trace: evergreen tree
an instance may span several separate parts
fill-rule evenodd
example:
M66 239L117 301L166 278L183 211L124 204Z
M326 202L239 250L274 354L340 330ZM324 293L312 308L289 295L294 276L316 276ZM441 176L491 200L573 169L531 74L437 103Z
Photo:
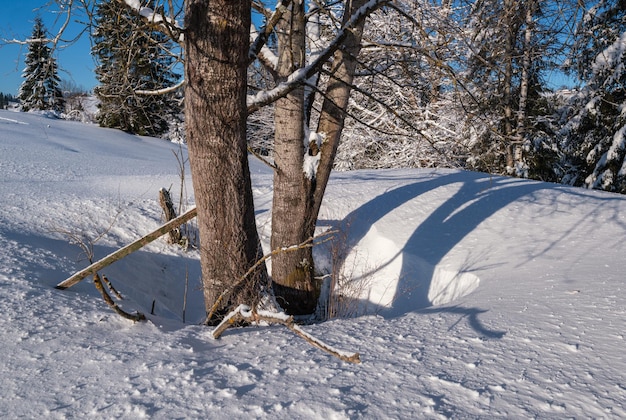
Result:
M151 29L139 16L117 1L100 1L97 6L95 30L93 34L94 46L92 51L99 63L96 69L96 75L100 85L94 90L100 101L98 119L100 126L116 128L140 135L160 135L168 130L168 116L177 113L177 107L173 95L140 95L135 92L141 90L155 90L174 85L179 77L172 69L175 60L169 53L171 49L171 41L164 35ZM152 6L150 1L144 5Z
M575 167L580 172L566 180L573 184L622 193L626 193L626 113L626 69L624 65L626 61L626 0L601 0L588 10L581 22L577 35L578 39L572 55L572 67L585 86L575 98L574 111L565 130L565 149L570 155Z
M36 18L25 61L26 66L21 77L25 79L20 87L18 95L21 101L23 110L27 111L32 109L43 110L51 109L61 111L64 104L62 93L59 87L60 80L58 76L58 72L56 60L52 55L52 51L45 41L46 39L46 30L41 18Z

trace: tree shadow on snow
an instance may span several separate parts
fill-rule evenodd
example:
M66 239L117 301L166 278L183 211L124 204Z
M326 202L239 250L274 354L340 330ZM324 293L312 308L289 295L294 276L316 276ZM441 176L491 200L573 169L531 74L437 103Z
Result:
M342 220L331 224L332 229L347 233L346 247L349 252L366 236L375 223L404 204L411 201L428 192L447 185L460 184L460 188L429 215L410 235L405 245L399 252L402 261L399 276L399 281L394 294L391 307L376 305L370 302L364 303L370 312L378 313L387 318L394 318L409 313L453 313L467 319L468 324L483 337L500 338L505 333L486 329L480 322L479 315L486 310L456 306L434 306L449 304L460 292L454 289L472 282L477 286L480 279L471 273L476 267L465 267L458 273L446 273L437 266L449 252L482 222L504 207L524 196L532 194L547 187L545 183L510 178L490 176L486 174L467 172L438 172L426 180L422 180L385 192L354 210Z

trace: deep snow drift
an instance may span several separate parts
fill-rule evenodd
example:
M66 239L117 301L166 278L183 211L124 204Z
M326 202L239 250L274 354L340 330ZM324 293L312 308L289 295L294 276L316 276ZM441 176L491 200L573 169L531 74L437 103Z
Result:
M362 365L346 364L316 349L281 326L230 329L220 340L212 340L208 329L197 324L203 317L197 252L183 251L160 240L103 271L126 298L121 307L148 313L149 322L134 324L117 316L104 304L89 279L63 292L53 286L88 264L78 247L68 239L68 234L93 244L97 259L154 229L161 222L157 194L160 187L171 188L176 198L180 191L179 163L174 154L185 152L179 145L36 115L0 111L0 352L0 417L169 418L324 418L563 417L626 418L626 363L623 356L626 315L623 244L626 233L626 197L610 194L453 170L395 170L336 173L331 181L320 220L321 229L338 228L335 264L343 262L343 273L360 297L343 310L361 315L303 327L336 348L361 352ZM263 240L268 241L271 201L271 172L260 163L251 159L258 223ZM328 248L316 250L320 265L329 265ZM186 277L189 282L185 324L182 315ZM190 177L184 194L192 204Z

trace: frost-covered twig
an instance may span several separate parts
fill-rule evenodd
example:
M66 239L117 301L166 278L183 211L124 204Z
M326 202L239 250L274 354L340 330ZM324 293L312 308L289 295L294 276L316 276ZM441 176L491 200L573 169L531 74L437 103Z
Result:
M279 313L264 311L253 311L248 305L239 305L237 308L227 315L221 323L213 330L212 335L213 339L218 339L226 329L242 321L260 323L258 322L275 323L284 325L296 334L315 347L328 353L338 358L343 361L356 364L360 363L360 356L358 352L350 353L339 350L327 344L321 340L306 332L293 322L293 316L289 316L284 313Z
M174 85L167 87L159 89L151 90L135 90L135 93L139 95L151 96L155 96L162 95L174 92L180 88L185 84L185 79L183 79Z
M252 61L259 55L264 48L269 37L273 31L275 26L282 16L291 2L291 0L280 0L277 5L275 10L257 35L253 37L252 43L249 50L249 60ZM264 52L267 57L269 50ZM277 62L277 58L276 60L269 60L272 62Z
M131 8L150 23L155 25L165 33L171 37L174 42L182 43L184 39L184 29L174 18L165 16L151 8L146 6L143 6L141 0L117 0L120 2Z
M61 27L53 38L32 38L24 40L12 39L11 40L3 39L3 42L9 44L16 44L23 45L34 44L38 43L45 44L51 43L56 47L59 42L63 34L67 28L71 20L73 2L69 2L65 5L66 9L64 12L66 14L66 18Z

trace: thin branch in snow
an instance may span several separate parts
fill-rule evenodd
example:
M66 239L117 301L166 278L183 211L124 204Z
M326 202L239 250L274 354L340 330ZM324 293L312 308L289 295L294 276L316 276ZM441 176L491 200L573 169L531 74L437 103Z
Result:
M296 334L315 347L328 353L346 362L360 364L360 357L359 353L350 353L339 350L325 343L321 340L306 332L293 322L293 316L289 316L284 313L278 313L266 311L260 311L256 312L246 305L239 305L237 308L227 315L221 323L213 330L212 335L213 339L218 339L226 329L243 321L259 323L259 322L276 323L284 325Z

